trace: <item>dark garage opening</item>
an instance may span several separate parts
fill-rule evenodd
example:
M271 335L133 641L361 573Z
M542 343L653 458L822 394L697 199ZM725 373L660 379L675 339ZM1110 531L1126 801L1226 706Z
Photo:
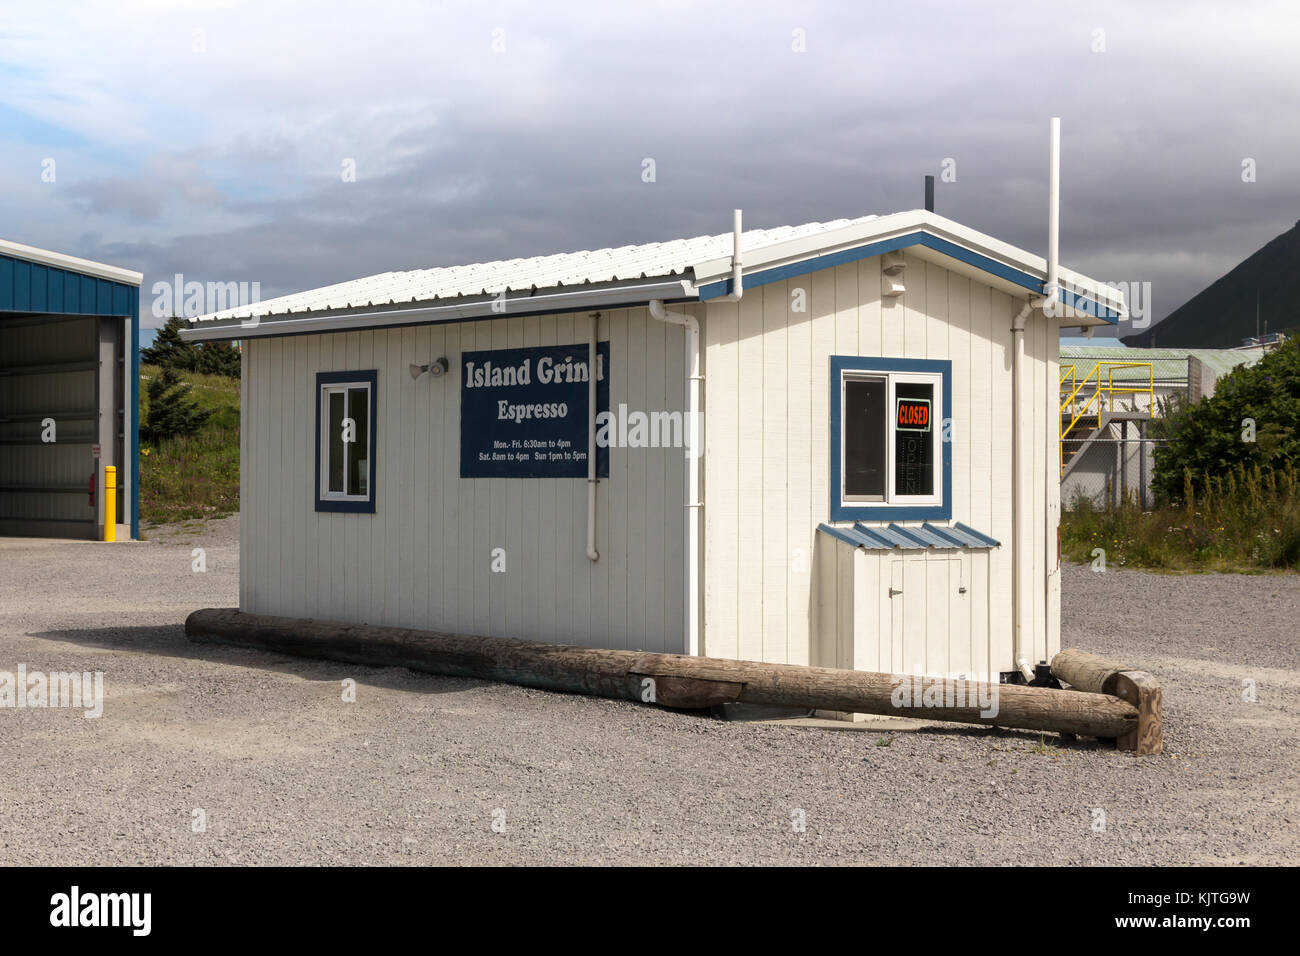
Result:
M117 468L116 522L119 538L138 537L138 427L137 414L139 273L0 240L0 535L99 539L104 528L104 467Z

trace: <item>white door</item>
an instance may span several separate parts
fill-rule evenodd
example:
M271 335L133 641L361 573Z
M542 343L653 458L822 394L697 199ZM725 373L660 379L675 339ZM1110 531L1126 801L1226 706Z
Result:
M892 561L889 598L891 603L891 635L895 662L901 662L900 672L911 674L954 674L969 669L969 604L967 600L963 562L961 558L915 556Z

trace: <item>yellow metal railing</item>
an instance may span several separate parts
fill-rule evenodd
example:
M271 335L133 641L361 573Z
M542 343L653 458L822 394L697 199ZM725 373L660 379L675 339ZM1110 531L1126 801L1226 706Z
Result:
M1095 418L1099 428L1102 412L1120 411L1116 406L1116 398L1130 397L1130 410L1137 410L1137 395L1147 395L1149 409L1153 407L1153 367L1151 362L1099 361L1080 380L1075 363L1062 365L1060 369L1060 413L1063 421L1068 418L1069 422L1061 429L1059 447L1061 474L1065 471L1064 450L1066 438L1077 424L1089 418ZM1117 369L1146 369L1145 382L1140 376L1126 377L1117 383L1114 376Z

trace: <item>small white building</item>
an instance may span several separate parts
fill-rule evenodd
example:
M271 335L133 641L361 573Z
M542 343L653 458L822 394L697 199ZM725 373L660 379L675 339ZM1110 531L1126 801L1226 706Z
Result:
M1119 322L1125 307L1115 291L1062 268L1058 296L1074 307L1069 320L1043 311L1046 261L928 211L743 232L696 239L380 275L202 317L186 336L243 340L241 604L243 611L608 647L885 671L1029 676L1059 648L1058 336L1060 327ZM595 382L586 371L594 342L598 359Z

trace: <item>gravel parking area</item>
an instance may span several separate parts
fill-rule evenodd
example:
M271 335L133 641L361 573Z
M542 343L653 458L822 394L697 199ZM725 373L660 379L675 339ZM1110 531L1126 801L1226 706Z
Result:
M0 671L104 671L104 716L85 720L79 710L0 709L0 864L364 864L523 863L916 864L1291 864L1300 846L1300 576L1175 575L1065 567L1063 629L1066 644L1133 660L1158 676L1164 689L1166 754L1148 759L1027 733L884 721L853 729L737 722L482 682L303 660L187 642L181 624L190 610L237 604L237 517L194 527L155 529L149 542L114 545L0 538ZM194 547L205 548L206 573L191 571ZM355 703L341 699L346 677L357 681ZM1257 702L1242 701L1246 681L1254 682Z

